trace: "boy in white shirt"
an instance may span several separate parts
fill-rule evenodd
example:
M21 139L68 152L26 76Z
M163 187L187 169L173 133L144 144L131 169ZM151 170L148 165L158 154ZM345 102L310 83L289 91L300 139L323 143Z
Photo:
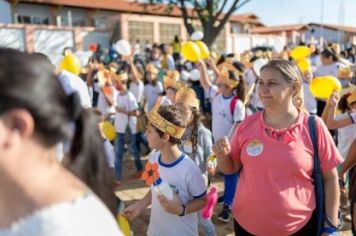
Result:
M206 186L199 167L186 154L181 152L177 145L180 141L185 129L187 115L182 108L172 105L167 106L161 106L158 110L154 107L151 112L147 115L149 123L147 127L146 135L148 139L150 147L159 151L151 154L142 177L151 188L144 198L124 210L125 216L130 220L134 219L151 204L151 210L150 221L147 233L148 236L182 236L194 236L198 235L198 219L197 214L206 204ZM163 190L155 186L160 185L159 180L165 181L174 192L171 200L165 197Z
M117 134L115 142L116 149L115 170L115 177L117 185L122 185L120 181L122 176L122 162L124 153L125 135L126 129L129 128L131 135L131 143L130 148L135 160L135 165L138 173L140 173L143 168L139 153L137 149L136 140L136 135L137 117L139 114L137 101L136 101L135 97L127 88L128 77L126 73L125 74L115 75L112 77L115 88L119 91L116 98L116 108L115 121L115 127Z

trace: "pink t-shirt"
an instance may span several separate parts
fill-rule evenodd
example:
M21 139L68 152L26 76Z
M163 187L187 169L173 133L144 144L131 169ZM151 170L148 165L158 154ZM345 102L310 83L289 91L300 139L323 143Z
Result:
M313 148L308 129L308 115L302 112L299 113L297 122L287 129L276 130L266 125L263 119L263 112L258 112L246 118L239 126L232 140L232 149L230 155L234 161L242 165L240 176L233 204L233 215L240 225L249 232L255 235L289 235L298 231L308 222L316 205L312 175L313 165ZM329 171L342 162L342 158L338 151L330 134L321 119L317 117L316 124L318 135L319 158L323 172Z

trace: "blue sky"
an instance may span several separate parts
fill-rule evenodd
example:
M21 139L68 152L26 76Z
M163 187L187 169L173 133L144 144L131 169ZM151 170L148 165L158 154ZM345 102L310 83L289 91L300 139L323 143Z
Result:
M312 22L319 23L321 22L321 3L324 2L324 10L323 21L324 23L348 25L356 27L356 0L252 0L237 10L236 14L249 12L253 12L259 17L262 22L268 26L275 25L301 23L308 23Z

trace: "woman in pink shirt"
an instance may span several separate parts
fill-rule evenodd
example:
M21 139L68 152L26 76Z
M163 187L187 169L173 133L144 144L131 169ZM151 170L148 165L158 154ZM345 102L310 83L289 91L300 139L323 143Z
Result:
M316 201L312 175L313 169L313 147L308 128L308 115L303 109L302 79L299 70L294 63L284 60L272 60L261 69L261 76L258 82L258 95L265 108L263 112L258 112L248 117L239 125L230 144L226 138L220 140L215 144L213 149L217 157L219 169L226 174L234 173L240 171L240 178L233 204L233 213L235 220L235 235L316 235L316 216L315 211ZM320 118L316 118L316 124L319 158L324 181L325 197L325 212L331 223L325 223L322 235L328 235L327 230L337 231L333 226L338 225L339 192L338 179L336 167L341 163L342 159L325 125Z

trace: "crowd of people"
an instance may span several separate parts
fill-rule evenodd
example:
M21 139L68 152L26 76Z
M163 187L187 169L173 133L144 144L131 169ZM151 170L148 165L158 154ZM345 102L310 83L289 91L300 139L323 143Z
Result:
M289 55L289 47L279 53L269 49L248 51L240 55L212 52L207 59L190 62L181 57L179 41L176 37L172 45L151 45L142 52L134 46L131 55L111 56L103 61L99 51L94 53L78 75L52 65L45 55L38 53L24 53L9 49L0 49L0 183L6 190L0 194L0 217L0 235L122 235L113 216L121 214L131 221L151 205L147 235L198 235L198 225L202 226L206 236L216 235L216 229L211 218L203 216L202 210L206 207L211 177L220 171L224 177L224 190L218 201L224 205L216 218L224 223L233 222L236 235L334 235L342 228L341 221L351 221L353 232L356 228L356 175L352 175L352 168L356 162L356 113L355 58L352 50L341 51L337 44L331 44L320 50L314 45L307 45L310 51L310 66L303 71ZM119 191L126 183L124 177L144 179L151 187L139 201L119 211L115 190ZM331 76L338 78L342 86L341 92L334 91L327 100L314 97L308 88L314 77ZM128 150L133 157L136 173L129 176L122 163ZM159 187L165 181L174 192L170 200ZM115 136L109 139L103 121L113 125ZM209 158L216 158L217 166L208 165ZM64 56L74 53L69 49L65 49ZM148 161L145 166L141 158L147 155Z

